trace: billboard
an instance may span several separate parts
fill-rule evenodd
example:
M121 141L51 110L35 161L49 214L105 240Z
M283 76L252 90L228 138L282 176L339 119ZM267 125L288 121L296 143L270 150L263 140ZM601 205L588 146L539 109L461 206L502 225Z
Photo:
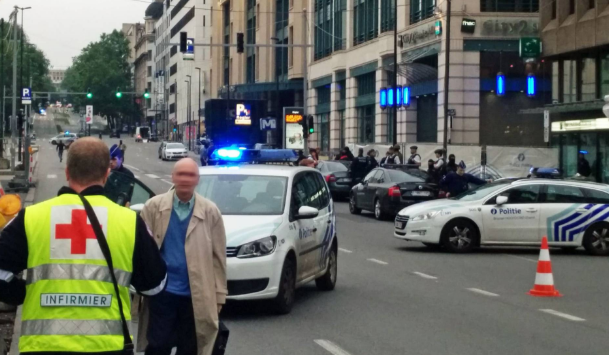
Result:
M260 130L260 119L268 117L266 101L262 100L240 100L210 99L205 102L204 110L205 122L205 129L208 136L213 141L215 145L245 144L266 143L266 132Z

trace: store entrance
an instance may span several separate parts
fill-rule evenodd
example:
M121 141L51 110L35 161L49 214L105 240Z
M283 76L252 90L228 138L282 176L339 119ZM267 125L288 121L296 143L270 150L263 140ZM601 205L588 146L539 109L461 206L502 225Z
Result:
M609 132L571 132L569 133L554 134L552 142L554 147L559 148L559 158L560 168L563 172L565 177L572 177L579 173L586 173L585 164L579 161L579 155L583 153L583 158L588 162L590 175L588 176L590 180L605 183L609 183Z

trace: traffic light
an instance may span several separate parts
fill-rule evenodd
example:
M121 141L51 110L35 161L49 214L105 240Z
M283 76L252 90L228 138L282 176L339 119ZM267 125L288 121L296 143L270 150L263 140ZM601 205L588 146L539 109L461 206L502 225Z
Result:
M237 33L237 53L243 53L244 51L244 33Z
M305 139L308 138L309 134L309 130L307 126L307 120L304 116L299 122L299 123L302 127L303 131L303 136Z
M187 50L187 32L180 32L180 52L185 53Z
M87 93L86 95L87 99L92 99L93 95L90 88L87 88Z
M116 97L120 99L122 97L122 93L119 87L117 87L116 92Z
M309 121L307 122L308 132L309 134L313 134L315 132L314 127L314 117L311 115L309 115L307 119Z
M149 89L145 89L144 95L143 95L145 99L149 99L150 98L150 94L148 90Z

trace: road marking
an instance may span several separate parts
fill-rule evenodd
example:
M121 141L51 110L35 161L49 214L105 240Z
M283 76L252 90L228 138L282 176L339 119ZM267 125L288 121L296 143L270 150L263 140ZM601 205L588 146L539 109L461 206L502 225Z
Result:
M503 254L505 255L520 259L525 260L530 262L534 262L537 263L538 261L539 260L533 259L531 259L523 257L517 255L509 254Z
M368 261L383 265L388 265L388 263L380 260L371 258L372 259L367 259Z
M313 341L315 342L315 343L326 350L330 353L334 355L350 355L350 353L340 347L329 340L318 339Z
M57 178L57 175L53 174L49 174L48 176L47 174L47 179L53 179Z
M352 251L342 248L338 248L339 250L340 251L346 253L352 253Z
M500 295L483 290L475 288L467 288L467 290L483 295L488 296L494 297L498 297Z
M419 272L414 272L412 273L426 279L433 279L433 280L437 279L437 277L423 273Z
M585 319L570 315L565 313L559 312L555 310L549 309L538 309L541 311L550 314L567 319L573 321L579 321L577 322L585 321Z
M145 174L147 177L155 179L159 179L160 177L156 175L152 174Z
M130 165L124 164L127 168L137 171L139 171L141 170L135 167Z
M133 176L137 179L140 179L140 176L136 175Z
M173 185L173 183L164 179L160 179L160 181L164 182L170 185Z

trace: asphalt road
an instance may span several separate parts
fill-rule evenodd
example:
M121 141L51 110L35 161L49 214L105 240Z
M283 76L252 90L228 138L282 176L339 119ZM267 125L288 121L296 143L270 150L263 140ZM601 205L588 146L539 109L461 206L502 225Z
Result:
M269 314L264 303L230 303L223 312L223 317L231 331L227 354L236 355L333 354L337 355L402 354L478 354L482 355L517 354L605 354L609 348L609 307L605 308L609 291L609 284L603 275L608 259L587 256L583 250L568 252L551 249L556 288L565 296L558 298L537 298L527 295L535 277L538 250L521 248L486 248L469 255L454 255L427 248L418 243L401 241L394 238L392 221L378 222L371 214L349 215L347 203L336 202L340 253L337 289L331 292L319 292L312 283L298 291L296 304L291 314L282 317ZM168 191L173 163L159 160L157 154L159 143L135 143L132 138L124 137L127 147L126 162L143 183L157 193ZM51 146L46 142L41 147L39 160L37 202L52 197L64 182L65 161L60 165ZM105 138L108 144L119 142Z

